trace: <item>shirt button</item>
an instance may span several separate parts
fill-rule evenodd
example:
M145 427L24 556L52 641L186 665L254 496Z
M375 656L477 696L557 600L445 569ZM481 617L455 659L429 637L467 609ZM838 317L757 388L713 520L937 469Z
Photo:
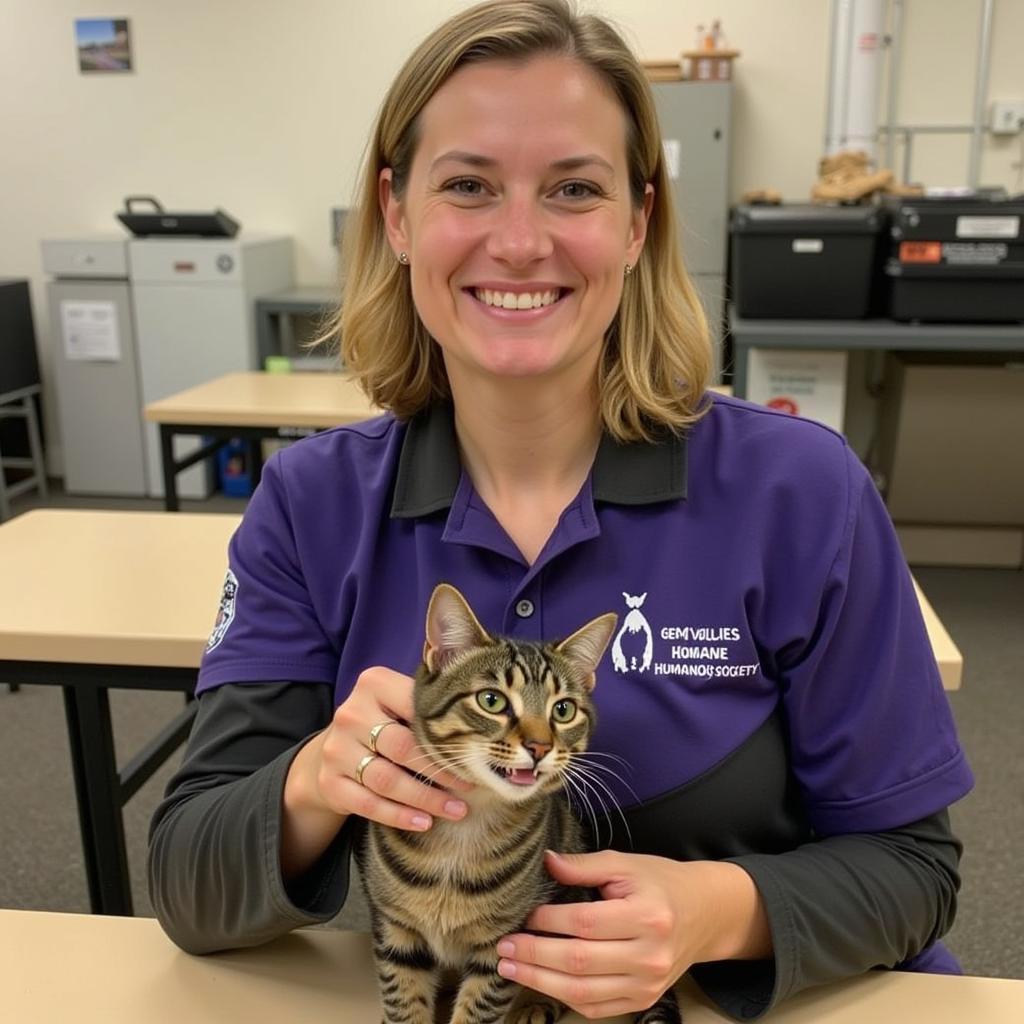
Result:
M523 599L516 603L515 610L517 615L521 618L528 618L534 613L534 606L533 602L527 599Z

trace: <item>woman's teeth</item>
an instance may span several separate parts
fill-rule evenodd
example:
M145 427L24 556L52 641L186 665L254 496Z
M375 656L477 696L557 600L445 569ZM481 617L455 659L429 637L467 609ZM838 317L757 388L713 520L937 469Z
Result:
M533 293L523 293L505 292L475 288L472 293L480 301L491 306L513 310L521 310L544 307L553 304L559 297L561 293L559 289Z

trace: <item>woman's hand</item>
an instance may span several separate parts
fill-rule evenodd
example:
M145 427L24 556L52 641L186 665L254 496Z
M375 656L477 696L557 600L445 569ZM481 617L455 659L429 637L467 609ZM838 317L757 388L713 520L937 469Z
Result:
M347 816L353 814L394 827L415 831L430 829L435 817L457 820L466 814L466 805L448 790L465 791L473 787L430 762L405 723L413 718L412 678L385 668L377 667L361 672L349 697L336 709L329 726L306 743L291 764L284 788L284 823L281 852L282 873L291 878L308 868L323 852ZM415 773L430 779L434 786L416 778Z
M514 934L499 942L499 973L527 987L555 997L590 1020L649 1008L693 963L725 959L753 959L771 955L771 939L759 894L750 876L738 865L710 861L680 862L660 857L604 851L591 854L567 855L546 854L546 865L550 875L563 884L599 888L601 902L541 905L527 920L526 928L550 935Z

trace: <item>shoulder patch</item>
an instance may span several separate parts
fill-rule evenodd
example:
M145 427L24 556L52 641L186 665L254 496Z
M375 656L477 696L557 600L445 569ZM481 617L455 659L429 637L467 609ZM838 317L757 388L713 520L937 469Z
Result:
M207 653L214 650L222 641L229 627L234 619L238 584L237 578L229 567L225 577L217 615L214 627L210 635L206 648Z

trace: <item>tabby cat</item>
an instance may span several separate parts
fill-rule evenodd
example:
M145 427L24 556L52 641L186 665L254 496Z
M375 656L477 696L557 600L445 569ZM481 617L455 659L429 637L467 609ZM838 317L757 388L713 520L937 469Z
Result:
M386 1024L435 1024L435 1002L442 978L454 972L458 979L450 1024L554 1024L565 1008L557 1001L499 976L496 944L504 935L521 930L530 912L542 903L587 900L593 894L560 886L545 872L544 849L573 853L585 851L582 830L562 790L564 779L573 780L573 758L585 750L596 719L590 696L597 667L618 620L612 612L593 619L562 642L541 644L489 636L457 589L443 583L434 590L427 612L424 658L414 682L415 719L410 725L429 760L476 784L465 798L471 809L463 821L436 820L430 831L416 833L369 822L357 852L373 926L374 948ZM671 990L637 1019L637 1024L680 1024L678 1006Z

